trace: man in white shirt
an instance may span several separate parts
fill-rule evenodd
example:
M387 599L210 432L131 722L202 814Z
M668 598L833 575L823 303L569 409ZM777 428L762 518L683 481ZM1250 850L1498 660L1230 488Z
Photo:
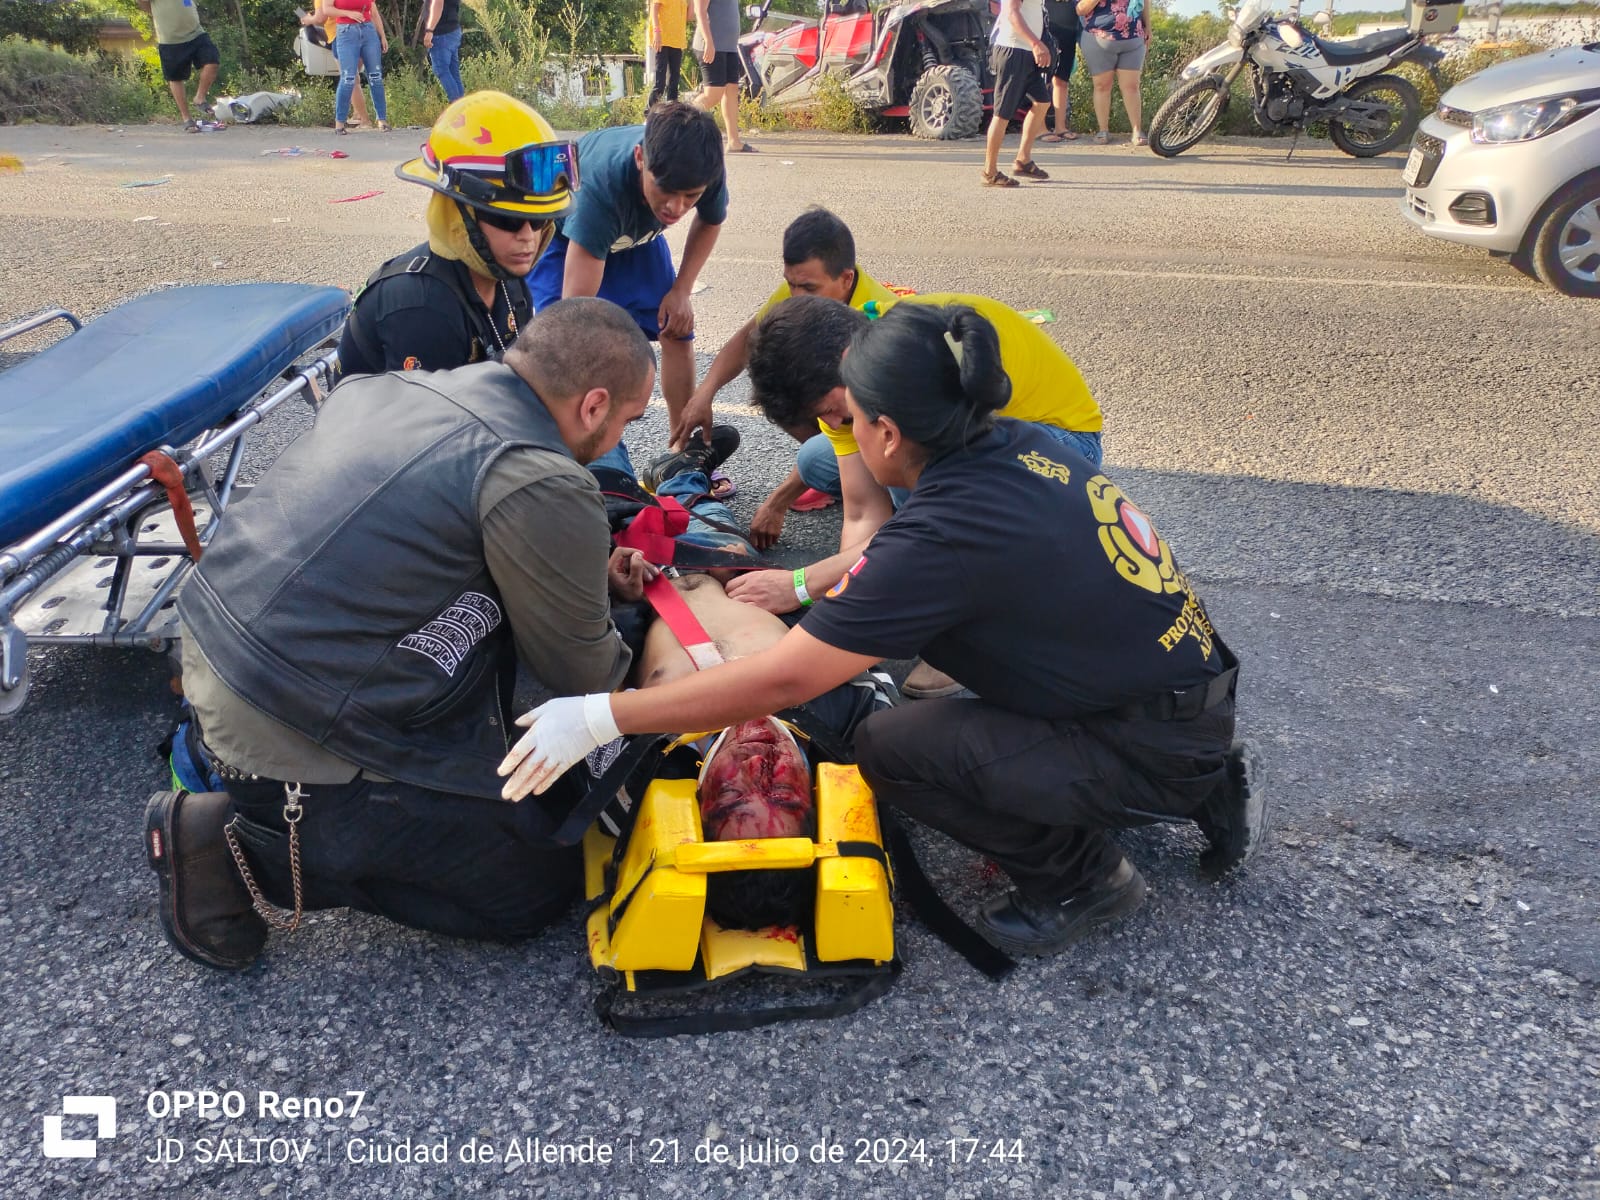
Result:
M991 187L1013 188L1019 186L1016 178L998 171L998 157L1009 123L1026 101L1030 106L1023 122L1020 145L1014 164L1014 176L1044 181L1049 176L1031 160L1032 143L1043 128L1051 96L1043 73L1052 60L1049 48L1043 39L1044 21L1043 0L1003 0L993 37L992 64L995 79L993 93L993 113L987 136L982 184Z

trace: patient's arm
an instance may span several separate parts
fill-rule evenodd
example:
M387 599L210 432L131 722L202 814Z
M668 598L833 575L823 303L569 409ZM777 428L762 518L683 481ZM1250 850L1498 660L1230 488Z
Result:
M725 661L745 657L777 643L787 631L784 622L770 612L729 599L721 583L707 575L690 575L673 580L673 585L710 636ZM643 651L634 665L633 685L640 688L656 686L694 672L695 668L681 644L665 621L656 619L648 630Z

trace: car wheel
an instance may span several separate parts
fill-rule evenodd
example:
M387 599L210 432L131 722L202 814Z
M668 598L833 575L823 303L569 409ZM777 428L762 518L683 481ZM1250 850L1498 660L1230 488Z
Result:
M1554 206L1540 228L1532 250L1533 266L1539 278L1548 285L1567 295L1600 299L1600 172L1571 182L1557 193Z

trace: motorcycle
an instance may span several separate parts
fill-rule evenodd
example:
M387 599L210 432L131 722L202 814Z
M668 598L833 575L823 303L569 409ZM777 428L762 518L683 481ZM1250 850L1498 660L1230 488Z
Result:
M988 0L911 0L870 11L865 0L824 0L820 20L772 10L770 0L746 10L756 27L738 42L745 92L765 104L784 106L814 103L823 77L837 73L847 93L867 111L882 117L905 117L914 136L940 140L973 137L982 132L993 83L988 61L988 33L993 20Z
M1197 144L1218 124L1229 103L1232 85L1248 64L1251 70L1253 116L1266 131L1300 130L1316 122L1327 122L1330 139L1343 152L1357 158L1378 156L1409 141L1421 119L1421 99L1415 87L1401 76L1381 73L1404 61L1422 65L1437 79L1437 65L1446 55L1409 29L1385 30L1351 41L1321 40L1297 21L1273 17L1269 0L1245 0L1230 25L1226 42L1190 62L1182 71L1180 84L1160 107L1150 125L1149 143L1155 154L1172 158Z

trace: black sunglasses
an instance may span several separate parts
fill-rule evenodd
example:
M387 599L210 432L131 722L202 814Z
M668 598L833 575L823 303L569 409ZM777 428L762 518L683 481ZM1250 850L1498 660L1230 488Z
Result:
M479 209L474 211L477 221L507 233L519 233L525 225L531 225L537 231L550 222L546 219L534 217L523 214L513 214Z

